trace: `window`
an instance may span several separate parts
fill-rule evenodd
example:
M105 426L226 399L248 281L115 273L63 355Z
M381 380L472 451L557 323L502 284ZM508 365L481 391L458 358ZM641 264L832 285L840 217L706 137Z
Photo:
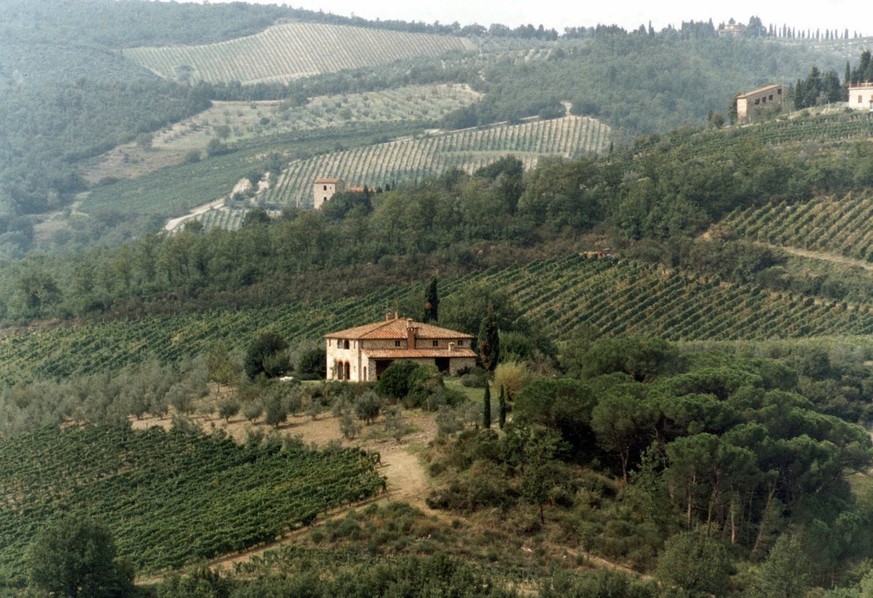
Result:
M780 88L778 89L777 90L777 95L781 95L782 93L782 89Z
M349 340L344 340L343 343L343 347L344 349L348 349L350 348L350 344Z
M324 191L327 191L328 189L327 185L324 185L323 188Z
M768 99L771 101L774 99L774 96L771 94Z
M432 343L433 348L434 347L438 347L439 346L439 342L438 340L434 340Z
M859 104L863 103L862 96L863 95L859 95L858 98L858 102Z
M758 99L756 99L754 103L755 105L759 105L760 104L760 100Z
M400 347L401 345L401 341L399 340L395 340L394 342L394 346L396 347Z
M458 340L457 343L458 346L462 346L464 345L464 341L462 340Z

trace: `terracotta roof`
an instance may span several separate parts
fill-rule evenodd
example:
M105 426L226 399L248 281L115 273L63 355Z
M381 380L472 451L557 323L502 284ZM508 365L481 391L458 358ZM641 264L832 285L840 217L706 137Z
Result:
M417 327L416 338L425 339L473 339L472 335L428 324L417 322L404 318L394 318L392 319L365 325L327 334L324 338L330 338L384 340L407 339L407 328L410 324Z
M456 347L452 352L447 349L367 349L363 350L364 355L370 358L377 359L391 359L395 360L402 359L429 358L475 358L476 354L472 349L465 347Z
M333 184L334 183L342 182L342 179L338 178L319 178L315 179L314 184L318 184L329 183Z

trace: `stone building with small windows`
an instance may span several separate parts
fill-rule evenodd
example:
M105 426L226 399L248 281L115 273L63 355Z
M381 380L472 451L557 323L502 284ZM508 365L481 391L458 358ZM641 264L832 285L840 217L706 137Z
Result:
M435 365L442 373L455 374L463 368L476 366L476 354L470 346L474 337L468 334L400 317L396 314L387 313L384 321L326 334L327 380L359 382L377 380L388 366L395 361L408 360L418 363Z
M873 82L866 82L852 85L848 88L848 107L855 110L865 110L873 112Z
M766 108L774 108L781 110L783 104L784 92L782 85L772 84L737 96L736 101L737 118L738 122L748 122L751 118L754 112L762 110Z
M320 209L334 194L346 191L345 182L340 178L317 178L313 184L313 209Z

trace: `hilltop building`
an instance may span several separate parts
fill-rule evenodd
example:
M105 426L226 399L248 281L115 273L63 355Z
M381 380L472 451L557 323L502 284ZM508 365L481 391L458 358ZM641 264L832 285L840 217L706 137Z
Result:
M738 122L748 122L754 112L761 110L768 107L776 107L782 109L784 95L783 86L778 84L772 84L737 96L736 101Z
M400 318L397 313L387 313L383 321L326 334L327 370L327 380L333 380L357 382L377 380L390 364L399 360L410 360L417 363L435 365L441 372L455 374L462 368L475 366L476 354L471 347L472 335L415 321L410 318Z
M848 107L856 110L868 110L873 112L873 82L865 82L850 85L848 89L848 98L849 96Z
M317 178L313 184L313 209L320 209L324 203L328 201L334 194L346 191L345 182L340 178Z

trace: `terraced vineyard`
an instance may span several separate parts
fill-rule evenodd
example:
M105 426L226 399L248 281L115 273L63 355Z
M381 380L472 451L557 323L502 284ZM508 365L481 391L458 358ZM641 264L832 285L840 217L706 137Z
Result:
M264 198L268 203L279 205L312 206L311 185L316 178L327 176L343 178L349 184L374 188L390 182L412 181L439 174L454 166L470 172L510 153L524 162L526 168L533 166L538 158L545 155L571 157L604 151L610 143L610 127L590 117L567 116L559 119L532 121L517 125L500 125L488 128L470 129L401 140L322 155L306 160L292 162Z
M209 437L154 428L144 432L132 431L129 426L105 427L91 426L64 430L54 427L0 441L0 587L23 584L26 571L24 564L25 550L39 528L65 512L80 513L106 525L112 533L121 556L128 557L137 568L148 570L178 566L196 560L236 551L269 540L308 522L325 510L374 495L384 484L368 455L357 449L314 451L300 444L269 446L239 445L229 438Z
M755 340L820 336L864 335L873 333L873 306L837 303L816 303L809 297L769 292L755 286L723 284L628 260L590 260L576 254L500 270L491 270L440 282L440 292L444 301L469 284L480 282L490 287L503 289L517 304L521 312L540 319L554 338L566 338L580 330L603 335L658 335L670 340ZM327 332L381 319L386 309L398 305L417 305L421 287L392 287L366 296L269 308L201 312L47 330L10 332L0 340L0 383L43 377L54 378L116 369L155 356L166 363L205 352L219 340L232 349L243 349L260 330L277 330L293 344L304 339L320 339Z
M285 82L304 76L370 66L423 56L435 57L454 51L471 51L477 49L473 41L462 37L403 32L317 23L286 23L271 27L258 34L214 44L195 46L143 47L124 50L124 56L164 78L214 82L238 81L244 84L280 81Z
M802 203L784 203L768 205L762 208L751 208L735 211L722 221L720 228L731 230L739 236L772 244L836 254L860 260L873 261L873 200L867 193L839 198L825 197Z

